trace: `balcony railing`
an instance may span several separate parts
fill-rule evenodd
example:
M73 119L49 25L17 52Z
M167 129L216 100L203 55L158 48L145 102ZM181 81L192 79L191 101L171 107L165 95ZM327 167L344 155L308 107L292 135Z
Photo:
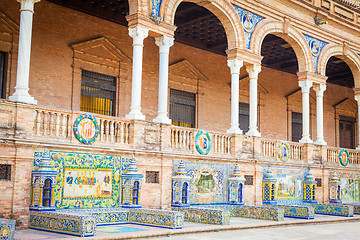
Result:
M59 141L70 141L73 137L73 124L76 117L82 112L72 111L66 111L46 108L36 107L34 111L33 134L39 139L53 139ZM99 125L99 135L97 141L98 144L114 144L122 145L130 144L130 120L121 120L117 118L100 115L95 115Z
M99 124L99 135L94 145L98 147L109 147L121 149L138 149L188 155L195 155L202 156L196 151L195 136L201 130L190 128L180 127L166 124L162 125L152 122L129 120L94 114ZM212 131L208 131L212 142L211 151L202 157L231 158L245 160L255 160L272 163L286 161L297 163L332 165L341 166L340 158L341 148L322 146L311 144L305 144L240 135L235 135ZM74 138L73 123L81 112L47 108L1 100L0 101L0 138L4 140L20 140L33 141L36 146L41 142L52 144L56 147L60 144L73 144L83 145ZM360 167L360 151L348 149L349 157L348 167ZM286 160L282 154L285 146L287 150Z

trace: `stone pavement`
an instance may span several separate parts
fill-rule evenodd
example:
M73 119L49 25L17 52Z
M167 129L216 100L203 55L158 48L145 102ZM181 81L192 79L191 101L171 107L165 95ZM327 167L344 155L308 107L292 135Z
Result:
M356 222L358 225L359 233L356 238L350 238L354 240L360 239L360 215L356 215L353 217L342 217L322 215L316 215L314 220L308 220L291 218L287 218L282 222L269 221L244 218L231 218L231 224L225 226L194 223L185 222L184 228L175 230L162 228L145 226L132 224L110 225L97 227L97 232L95 237L88 237L83 239L132 239L148 237L155 237L165 239L169 236L173 236L174 239L184 239L184 236L174 236L174 235L190 233L211 232L216 232L226 230L247 229L260 228L282 226L289 226L304 224L311 226L315 223L328 223L351 222ZM14 240L36 240L59 239L81 239L80 237L35 230L29 229L25 230L19 230L15 232ZM279 239L274 235L275 238L265 238L261 235L261 231L258 229L255 232L259 233L261 237L257 239ZM204 239L202 234L200 238L192 237L186 239ZM317 238L320 239L329 239L333 240L333 238ZM211 237L210 239L219 239L221 238ZM315 239L313 238L300 238L303 239ZM246 238L250 240L254 238Z

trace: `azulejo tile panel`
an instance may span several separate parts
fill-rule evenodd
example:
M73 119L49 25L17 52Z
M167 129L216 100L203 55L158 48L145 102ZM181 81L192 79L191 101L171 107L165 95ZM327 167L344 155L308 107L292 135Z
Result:
M354 207L352 206L335 205L325 204L312 204L313 207L315 207L315 213L320 214L331 215L349 217L353 217L354 211Z
M277 205L273 207L275 207L284 209L284 216L287 217L299 218L306 219L314 219L315 215L315 208L310 206L285 206Z
M209 224L224 225L228 225L230 222L230 211L225 209L215 209L203 207L172 207L172 210L184 212L185 214L184 220L190 222L204 223Z
M0 218L0 240L12 240L14 236L14 235L16 220L6 219Z
M51 168L57 172L53 186L53 196L55 203L55 209L62 209L101 208L119 207L119 199L121 194L120 179L122 172L128 167L131 157L118 156L112 155L94 154L70 152L49 151ZM37 150L34 155L34 169L39 168L43 157L43 152Z
M191 178L190 183L188 194L189 204L199 204L222 203L229 201L227 198L228 188L227 184L229 176L231 176L234 167L229 163L213 163L209 162L187 161L183 161L186 167L186 173L185 175ZM173 160L173 176L175 176L179 165L181 160Z
M130 209L129 216L129 221L130 223L134 223L155 226L176 229L182 228L184 220L184 213L180 212L172 211L161 210L143 209L139 208L139 209L132 208L134 209Z
M54 212L36 212L32 211L30 214L30 228L55 232L69 234L84 237L93 236L95 235L96 223L95 218L89 215L82 215L78 216L64 213Z
M198 207L206 208L219 209L228 210L230 213L230 217L236 217L249 218L266 220L279 221L283 221L284 219L284 210L276 207L253 206L237 205L231 205L223 204L215 205L217 204L213 205L199 205Z

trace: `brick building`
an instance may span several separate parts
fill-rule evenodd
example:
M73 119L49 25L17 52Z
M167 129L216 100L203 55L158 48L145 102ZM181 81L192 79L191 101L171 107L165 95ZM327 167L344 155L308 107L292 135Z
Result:
M96 154L134 156L139 170L144 176L140 201L144 207L167 209L171 207L171 180L174 168L181 159L208 172L224 164L228 167L237 162L246 179L244 202L249 205L262 205L262 180L265 167L270 164L275 168L292 172L310 167L317 182L316 194L318 202L329 203L329 179L334 171L338 173L344 186L343 202L359 203L360 152L356 149L359 145L358 104L360 100L360 42L359 38L360 14L357 1L319 0L269 0L265 1L193 0L187 2L179 0L117 1L9 0L0 2L0 162L0 215L17 218L19 227L27 227L31 192L31 176L35 151L42 150ZM73 133L73 125L76 118L83 113L93 113L99 125L99 135L93 144L82 144ZM210 133L211 150L206 154L196 149L195 137L200 130ZM194 194L193 203L222 202L220 197ZM290 196L292 190L279 189Z

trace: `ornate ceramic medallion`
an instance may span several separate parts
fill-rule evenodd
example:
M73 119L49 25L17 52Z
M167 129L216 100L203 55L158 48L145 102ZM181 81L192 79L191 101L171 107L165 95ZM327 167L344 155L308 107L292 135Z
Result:
M278 146L277 151L277 155L278 159L284 162L286 162L288 160L290 153L290 148L288 144L289 143L283 142L281 143L279 143Z
M206 155L208 154L211 148L211 139L208 133L204 131L200 131L196 134L195 139L195 143L197 151L201 154Z
M74 134L78 141L84 144L90 144L94 143L96 139L99 134L99 126L97 121L95 117L89 114L80 114L76 119L74 123L73 128Z
M315 57L317 57L320 53L320 42L316 39L311 39L311 41L309 43L312 55Z
M244 11L241 17L241 20L243 25L244 31L250 33L251 31L252 33L254 29L256 24L255 23L254 17L253 14L247 11Z
M349 162L349 154L347 150L346 149L342 149L339 154L339 160L342 166L347 166Z

